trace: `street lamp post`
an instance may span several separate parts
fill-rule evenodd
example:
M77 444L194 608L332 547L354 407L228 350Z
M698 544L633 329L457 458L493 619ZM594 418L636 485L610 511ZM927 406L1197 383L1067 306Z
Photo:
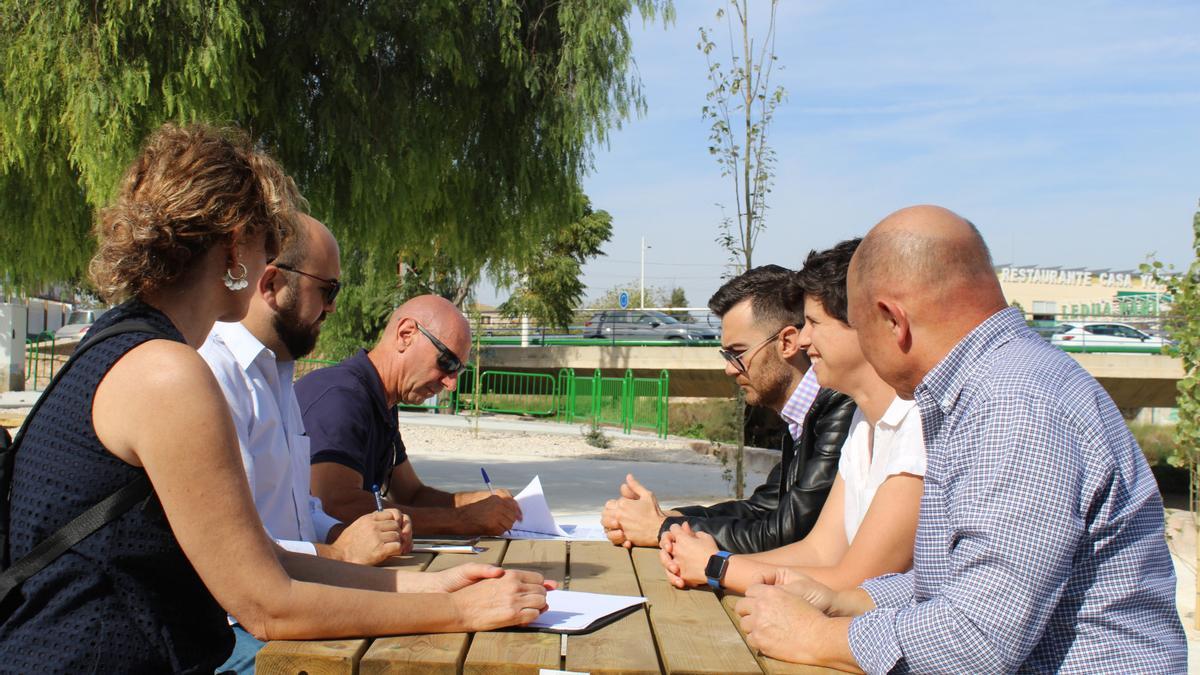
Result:
M645 304L645 250L652 247L646 245L644 235L641 239L641 262L640 285L640 295L639 308L644 310Z

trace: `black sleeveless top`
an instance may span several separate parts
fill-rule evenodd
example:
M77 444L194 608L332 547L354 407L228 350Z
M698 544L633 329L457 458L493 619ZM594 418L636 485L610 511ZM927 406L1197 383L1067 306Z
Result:
M225 615L183 553L165 517L156 493L87 538L30 578L18 589L19 601L0 626L0 669L4 672L141 673L212 673L230 654L234 640ZM74 517L145 472L109 454L97 437L91 419L94 391L111 366L132 349L155 336L136 331L111 337L87 351L53 390L26 431L27 436L16 457L12 488L10 560L17 560ZM104 314L89 335L127 318L141 319L180 342L185 340L164 314L138 301L130 301Z

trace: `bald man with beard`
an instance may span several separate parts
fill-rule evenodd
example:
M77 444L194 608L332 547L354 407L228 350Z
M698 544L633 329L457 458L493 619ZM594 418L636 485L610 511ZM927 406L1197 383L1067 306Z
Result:
M778 579L776 586L754 586L736 606L750 645L783 660L871 672L1186 672L1188 648L1175 603L1176 581L1165 538L1162 500L1146 461L1107 392L1069 356L1051 346L1026 326L1021 312L1006 306L986 245L973 225L945 208L919 205L891 214L868 234L853 257L848 279L849 316L868 361L899 396L918 401L927 445L928 463L911 572L870 579L856 589L836 593L808 579Z
M336 366L314 371L297 382L296 391L311 444L311 481L313 494L322 500L325 510L335 518L351 520L376 510L375 487L381 491L385 508L397 507L411 518L414 534L500 535L521 517L518 505L507 490L449 493L423 484L408 459L398 426L397 403L417 404L445 390L453 390L470 354L471 336L468 321L452 303L438 296L427 295L410 299L394 311L376 346L369 352L362 350Z

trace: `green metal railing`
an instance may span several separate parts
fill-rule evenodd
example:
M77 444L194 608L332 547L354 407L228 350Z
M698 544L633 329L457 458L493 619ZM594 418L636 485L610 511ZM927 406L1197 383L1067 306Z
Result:
M627 434L634 428L643 428L652 430L661 437L667 436L668 416L669 373L663 369L657 378L635 378L629 369L622 378L603 377L599 369L595 370L590 378L578 378L572 369L560 369L558 377L558 420L569 423L588 422L618 426Z
M31 390L39 390L39 380L43 385L48 384L56 369L61 364L55 357L55 334L50 331L46 331L26 340L25 379L27 388Z
M460 409L474 408L477 396L479 410L489 412L541 416L552 416L556 414L558 399L557 383L554 376L546 374L503 371L483 371L480 375L478 392L467 392L459 396Z
M564 423L584 422L617 426L626 434L635 428L651 430L661 437L666 437L668 428L669 373L663 369L657 378L636 378L629 369L623 377L604 377L597 368L590 377L578 377L573 369L560 369L557 375L507 371L482 371L479 375L477 392L474 368L471 364L459 375L456 390L442 393L435 402L399 406L411 410L444 410L453 413L477 408L486 412L549 417ZM296 377L334 362L315 359L303 359L297 362Z

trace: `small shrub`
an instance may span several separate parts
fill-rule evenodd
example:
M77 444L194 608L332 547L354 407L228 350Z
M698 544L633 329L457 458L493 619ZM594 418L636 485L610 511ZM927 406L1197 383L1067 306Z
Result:
M583 428L582 432L585 442L589 445L602 449L606 449L611 447L611 440L597 423L593 422L590 426Z

